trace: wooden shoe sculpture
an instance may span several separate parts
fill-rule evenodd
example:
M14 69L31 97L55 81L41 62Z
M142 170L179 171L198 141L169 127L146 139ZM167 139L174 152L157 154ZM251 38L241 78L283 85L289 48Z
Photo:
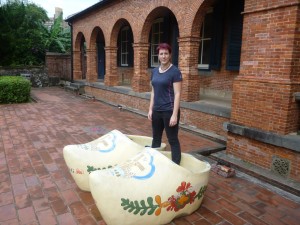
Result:
M68 145L64 147L63 152L63 156L73 178L80 189L86 191L90 191L88 174L92 172L92 171L106 169L114 166L134 156L145 148L145 145L151 145L152 139L151 137L134 135L126 135L117 130L114 130L99 138L88 143L75 145ZM161 147L157 150L164 150L167 144L162 143Z
M91 189L91 193L102 216L107 225L158 225L167 224L177 217L190 214L199 208L203 198L208 183L210 168L209 163L201 161L186 153L182 153L180 166L172 162L170 152L160 152L151 148L146 148L132 158L110 169L92 172L89 176L89 180Z

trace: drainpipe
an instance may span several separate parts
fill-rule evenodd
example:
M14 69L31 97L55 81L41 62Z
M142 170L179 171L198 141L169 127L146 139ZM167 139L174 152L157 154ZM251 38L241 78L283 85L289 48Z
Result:
M71 31L71 82L73 82L73 28L72 23L68 22L69 27L70 25Z

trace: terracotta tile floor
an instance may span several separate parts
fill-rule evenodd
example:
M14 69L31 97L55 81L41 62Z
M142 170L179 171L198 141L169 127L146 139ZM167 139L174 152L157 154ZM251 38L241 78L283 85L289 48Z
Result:
M58 87L33 89L32 92L38 103L0 105L0 224L20 224L24 225L43 224L47 225L56 224L65 225L80 224L84 225L93 224L105 225L90 193L81 191L77 187L68 171L63 158L62 151L64 145L88 142L108 132L113 129L117 129L124 133L130 134L151 135L150 123L145 117L126 111L121 111L114 107L77 96ZM269 224L273 225L282 224L300 224L300 202L298 197L277 191L246 176L237 176L233 178L224 178L211 172L209 184L201 207L191 215L175 219L171 224L176 225L237 224ZM183 151L188 152L207 147L218 147L217 143L180 129L180 137Z

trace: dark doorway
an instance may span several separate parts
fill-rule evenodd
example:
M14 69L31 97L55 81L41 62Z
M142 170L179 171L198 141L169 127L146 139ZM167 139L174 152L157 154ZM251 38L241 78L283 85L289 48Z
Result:
M98 42L97 45L97 61L98 75L98 79L104 79L105 71L105 56L104 43L102 42Z
M87 65L86 50L86 43L84 38L82 38L80 48L80 53L81 63L82 79L86 79Z

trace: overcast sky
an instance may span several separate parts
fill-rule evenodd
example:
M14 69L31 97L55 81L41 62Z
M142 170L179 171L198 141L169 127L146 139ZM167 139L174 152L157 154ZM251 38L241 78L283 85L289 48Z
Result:
M47 11L48 17L52 17L55 13L55 7L58 7L63 9L63 17L64 19L73 14L83 10L93 5L98 2L100 1L98 0L28 0L28 2L31 2L43 8Z

